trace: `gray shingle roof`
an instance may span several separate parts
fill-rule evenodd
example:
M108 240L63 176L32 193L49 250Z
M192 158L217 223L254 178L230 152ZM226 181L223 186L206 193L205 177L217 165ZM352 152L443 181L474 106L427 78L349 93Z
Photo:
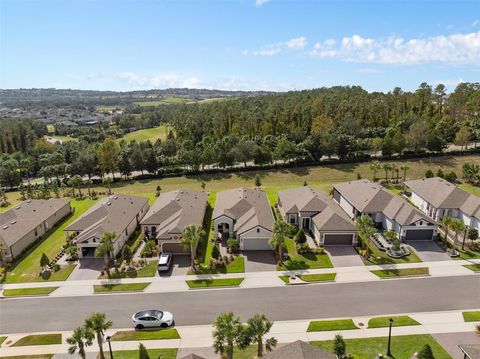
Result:
M257 189L239 188L220 192L218 192L212 218L213 219L217 218L223 215L227 216L235 220L235 229L237 233L242 233L255 227L260 226L268 230L272 231L274 220L273 214L266 194L262 191Z
M298 340L291 343L283 346L271 352L264 355L264 359L329 359L336 359L335 355L322 349L313 346L308 343Z
M54 198L47 200L27 200L1 214L0 215L0 238L4 241L7 246L11 246L42 223L51 216L70 202L70 198Z
M157 238L161 238L169 233L173 233L178 234L183 232L184 228L190 225L202 225L207 205L207 194L203 192L197 192L185 190L179 190L163 193L157 199L141 222L142 225L153 225L158 226L157 231Z
M76 243L87 240L92 237L100 238L105 232L114 232L118 235L122 233L127 227L136 217L141 210L148 202L148 198L143 197L120 195L112 195L99 201L84 213L75 221L65 228L65 231L76 231L81 232L75 239Z
M459 188L453 184L439 177L434 177L432 178L427 178L405 182L405 185L425 200L437 208L458 209L470 216L475 217L480 219L480 197L471 194Z

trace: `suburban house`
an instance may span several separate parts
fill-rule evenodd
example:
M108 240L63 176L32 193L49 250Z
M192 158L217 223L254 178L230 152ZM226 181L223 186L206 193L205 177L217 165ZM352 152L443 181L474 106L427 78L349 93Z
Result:
M445 216L461 219L465 225L474 228L480 231L480 197L471 194L459 188L453 184L439 177L435 177L404 182L406 187L411 191L410 201L432 218L437 221L441 220Z
M336 355L333 354L323 349L315 347L308 343L300 340L281 346L271 352L266 352L263 359L293 359L291 358L300 359L337 359Z
M142 232L147 238L154 239L159 243L162 252L168 252L176 254L190 254L190 250L184 248L181 244L182 231L188 226L193 225L202 226L207 206L207 194L203 192L197 192L185 190L179 190L162 193L157 199L140 223Z
M54 227L56 223L72 212L69 198L53 198L48 200L40 200L30 199L23 202L5 212L0 214L0 240L2 243L3 259L8 262L12 261L16 258L30 245L40 238L47 232Z
M323 191L304 186L296 188L284 190L278 192L278 210L287 223L298 226L307 232L312 232L319 245L352 245L356 244L357 235L354 223L338 205Z
M83 214L75 221L65 228L67 236L73 236L73 243L75 243L78 249L78 253L80 258L95 256L95 249L99 246L101 238L105 233L110 232L116 233L116 237L113 241L114 247L113 255L116 256L120 251L129 238L135 231L138 225L149 209L148 198L143 197L120 195L113 195L101 200L100 200Z
M431 240L437 236L438 224L431 219L400 196L394 195L382 186L369 180L362 179L354 181L341 183L333 185L333 197L351 218L354 219L362 215L370 215L376 227L385 230L393 230L399 234L399 238L403 241L424 240Z
M271 250L268 242L272 235L274 220L273 214L267 197L265 193L258 189L238 188L217 193L216 202L212 217L214 228L215 236L221 235L223 238L230 237L235 238L239 241L240 249L245 250Z

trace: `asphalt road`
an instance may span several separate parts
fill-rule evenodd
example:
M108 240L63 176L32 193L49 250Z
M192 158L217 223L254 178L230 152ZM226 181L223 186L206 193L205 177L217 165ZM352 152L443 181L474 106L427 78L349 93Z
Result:
M439 277L396 280L385 280L377 282L292 286L269 288L216 290L155 294L96 295L85 297L2 299L0 303L0 333L8 333L71 330L82 323L85 318L95 311L106 312L109 319L113 320L115 328L129 327L131 323L130 317L136 311L143 309L157 308L170 311L174 314L177 325L192 325L211 324L217 314L227 311L233 311L244 319L256 313L265 313L270 320L287 320L376 315L412 312L424 312L480 308L480 276L460 276L458 277Z

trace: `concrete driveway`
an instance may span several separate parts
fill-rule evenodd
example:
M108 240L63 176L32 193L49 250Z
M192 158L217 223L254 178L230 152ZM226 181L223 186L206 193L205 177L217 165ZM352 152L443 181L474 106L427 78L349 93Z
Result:
M464 357L461 351L458 346L462 344L480 344L480 337L474 332L463 332L459 333L447 333L431 334L445 350L451 355L453 359L463 359Z
M104 265L104 261L103 258L86 258L79 260L79 263L74 270L68 279L69 280L91 280L96 279L99 277Z
M325 248L330 257L332 263L334 267L342 267L359 266L363 266L363 261L355 250L352 246L326 246Z
M272 271L276 271L275 257L273 251L248 251L242 252L245 260L245 272L255 272Z
M186 255L173 255L173 258L171 267L170 271L160 274L161 277L167 276L186 275L190 267L190 257ZM156 276L158 276L159 274L157 270Z
M426 262L431 261L446 261L451 260L451 257L441 248L433 241L408 241L407 244L414 248L414 249L421 260Z

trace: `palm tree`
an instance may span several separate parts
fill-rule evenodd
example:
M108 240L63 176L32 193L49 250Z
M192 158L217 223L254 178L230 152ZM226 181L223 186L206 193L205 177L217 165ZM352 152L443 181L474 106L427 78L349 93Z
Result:
M388 173L391 169L392 171L392 165L388 163L384 163L383 166L382 166L385 172L385 180L387 184L388 182ZM393 178L393 175L392 176Z
M265 315L261 314L257 314L248 320L248 326L246 330L246 335L248 339L249 343L257 343L257 356L262 358L263 354L263 338L270 330L273 324L272 322L267 319ZM271 351L277 344L277 340L273 337L266 340L265 345L267 351Z
M459 233L464 231L465 226L463 222L464 221L462 221L458 219L454 219L452 225L451 223L451 228L455 233L455 239L453 245L451 254L452 256L456 256L457 255L456 246L457 246Z
M269 242L270 247L274 250L278 250L278 254L281 262L283 257L283 248L285 241L285 239L288 235L289 229L287 223L282 220L276 220L273 226L273 231L272 236Z
M94 339L94 335L93 331L85 326L83 326L75 329L72 335L66 339L67 343L71 345L68 349L69 354L73 354L78 351L79 354L82 359L85 359L86 357L85 347L92 345L93 339Z
M403 172L403 182L407 181L406 180L406 175L407 171L411 168L406 164L404 164L400 166L400 170L404 171Z
M94 182L90 179L88 179L84 181L84 184L87 186L88 196L91 197L91 189L90 189L93 183Z
M377 162L373 162L375 163L371 163L369 167L372 171L373 173L373 181L376 181L376 175L377 173L381 168L380 164Z
M103 340L104 332L112 326L112 321L107 321L105 313L100 313L96 312L91 315L85 322L85 326L96 334L97 341L99 348L99 355L100 359L105 359L103 348Z
M79 192L79 196L82 197L81 186L83 183L82 177L78 175L75 175L68 180L68 185L73 188L72 189L74 192L74 189L76 186ZM75 195L75 191L73 194Z
M363 242L366 247L366 255L367 259L369 256L370 248L369 250L371 238L376 232L373 221L371 217L367 215L363 215L356 219L356 228Z
M445 235L445 242L448 243L448 239L449 231L454 220L452 217L445 216L439 221L442 226L444 227Z
M106 232L106 234L105 232L100 240L100 245L96 248L95 253L96 256L103 256L104 258L105 266L105 270L109 276L110 270L110 262L111 254L114 249L113 241L117 236L115 232Z
M213 336L214 338L214 343L213 345L215 352L227 357L229 359L233 359L233 352L235 345L239 346L241 348L246 347L247 341L245 340L244 329L239 317L235 317L231 311L227 313L223 313L218 316L213 324L214 328Z
M192 270L195 270L195 262L197 246L198 242L203 239L206 235L204 229L200 226L190 225L183 230L181 244L186 249L190 249L191 259L191 266Z

